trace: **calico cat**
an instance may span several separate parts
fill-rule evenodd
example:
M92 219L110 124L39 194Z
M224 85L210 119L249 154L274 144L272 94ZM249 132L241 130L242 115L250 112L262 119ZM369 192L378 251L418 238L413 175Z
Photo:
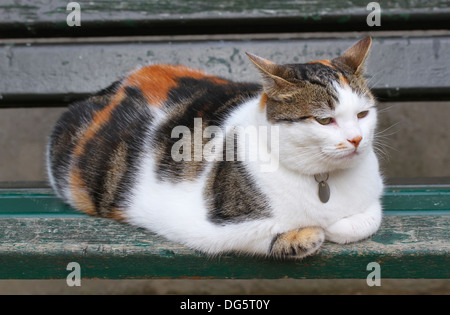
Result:
M255 255L301 258L316 253L325 240L340 243L356 242L377 232L381 221L380 197L383 186L377 159L372 146L377 119L375 100L363 76L364 62L373 40L367 36L335 59L315 61L304 64L279 65L258 56L247 54L261 74L262 84L235 82L182 66L156 64L139 68L86 100L72 104L56 124L49 139L47 158L49 179L57 195L75 208L91 215L112 218L151 230L171 240L212 255L231 251ZM251 126L265 128L271 135L258 134L250 147L246 133ZM253 149L260 158L246 158ZM260 168L271 158L273 167Z

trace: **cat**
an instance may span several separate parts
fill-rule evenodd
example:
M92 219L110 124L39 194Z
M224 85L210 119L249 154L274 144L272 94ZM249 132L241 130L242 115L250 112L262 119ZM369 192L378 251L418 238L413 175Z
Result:
M262 84L235 82L183 66L158 64L141 67L89 98L72 104L55 125L49 139L47 150L47 165L49 180L57 195L73 207L91 215L112 218L152 231L166 238L210 255L216 255L229 252L275 257L302 258L318 252L325 240L342 244L355 242L369 237L378 231L382 216L380 200L383 184L373 146L374 133L377 122L376 102L364 77L364 63L373 41L368 35L335 59L280 65L252 54L247 55L260 74ZM258 134L257 145L251 149L242 130L252 126L265 128L272 136ZM261 169L268 157L276 161L273 168ZM247 150L257 150L260 158L249 159ZM197 148L200 156L190 158ZM204 133L210 126L216 132Z

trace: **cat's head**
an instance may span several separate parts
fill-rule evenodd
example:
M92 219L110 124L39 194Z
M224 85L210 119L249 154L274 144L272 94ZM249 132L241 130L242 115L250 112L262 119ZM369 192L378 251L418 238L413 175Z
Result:
M364 78L364 62L368 54L372 40L367 36L335 59L315 61L304 64L291 64L279 65L255 55L247 54L260 71L263 79L263 94L261 100L261 109L269 123L279 126L280 137L279 146L279 162L287 167L308 174L322 173L350 167L371 150L377 118L374 98Z

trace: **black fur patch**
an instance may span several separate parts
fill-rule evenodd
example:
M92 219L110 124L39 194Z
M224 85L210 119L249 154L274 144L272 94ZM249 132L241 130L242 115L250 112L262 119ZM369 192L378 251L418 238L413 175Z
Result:
M55 178L56 191L62 196L62 189L68 185L68 172L71 166L72 154L80 136L80 130L86 125L90 123L95 112L100 110L109 104L111 94L120 82L118 81L88 99L71 104L68 109L61 117L55 125L51 134L49 141L50 165L52 173Z
M260 190L246 169L243 163L239 161L221 161L216 163L211 173L205 191L205 197L209 206L209 220L216 224L237 223L249 220L261 219L270 216L269 207L265 196Z
M77 166L81 171L82 179L88 188L88 192L94 203L98 215L106 216L110 210L124 203L134 180L137 166L142 152L146 133L151 122L152 116L140 90L133 87L125 87L126 98L113 110L109 121L85 144L85 149L78 161ZM119 160L117 154L123 155Z
M230 81L228 84L218 84L206 79L180 78L178 84L178 86L170 91L167 106L170 106L170 115L164 124L159 127L154 136L153 142L155 147L158 152L158 158L156 164L156 170L157 176L160 180L176 182L182 180L195 178L203 171L206 164L204 161L194 161L193 156L191 161L174 161L171 155L171 151L174 144L181 139L175 138L171 138L171 131L177 126L185 126L190 129L192 136L194 131L194 118L202 118L203 128L213 125L221 127L224 121L231 112L247 100L258 95L261 90L261 86L257 84L245 83L235 83ZM210 139L204 139L203 144ZM192 155L195 150L191 149ZM191 139L193 143L193 135Z
M320 63L310 63L306 64L297 64L285 65L291 69L294 78L299 81L307 81L313 84L321 86L325 88L334 81L338 81L338 71L335 69L324 65Z
M72 169L78 169L83 183L88 194L93 203L96 213L102 216L108 216L109 212L125 203L136 174L148 128L152 120L152 114L140 90L133 87L125 87L125 96L122 102L113 109L109 118L103 126L85 144L81 155L77 156L74 154L75 146L89 127L96 112L100 111L110 104L111 97L116 91L120 82L118 81L107 88L92 96L87 100L75 103L62 116L55 126L50 139L50 162L52 173L55 178L55 187L61 196L64 188L69 186L69 174Z

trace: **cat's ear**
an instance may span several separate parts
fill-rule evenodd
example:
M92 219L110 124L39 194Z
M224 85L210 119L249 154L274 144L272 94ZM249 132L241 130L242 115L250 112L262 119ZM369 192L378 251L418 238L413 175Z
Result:
M345 51L341 56L334 59L333 60L334 63L342 64L347 66L356 74L362 73L364 62L369 52L371 46L372 40L371 36L367 36Z
M253 63L255 64L262 74L264 91L269 95L278 94L278 95L293 89L295 84L289 82L284 78L282 78L286 76L286 70L283 65L279 65L273 62L258 56L246 52L246 54Z

